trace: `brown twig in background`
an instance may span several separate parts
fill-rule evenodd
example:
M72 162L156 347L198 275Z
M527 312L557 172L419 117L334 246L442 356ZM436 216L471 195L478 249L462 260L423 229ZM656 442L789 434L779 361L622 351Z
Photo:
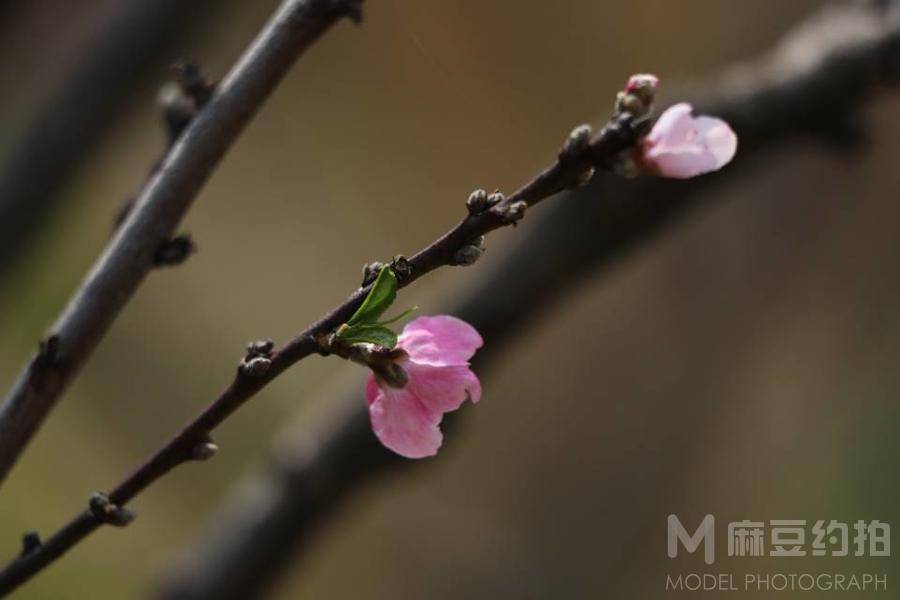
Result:
M93 146L116 120L148 72L164 60L167 52L187 33L205 21L204 16L222 4L211 0L130 0L116 3L115 12L102 27L84 57L57 89L53 89L38 108L20 137L12 142L0 168L0 276L16 263L18 251L60 199L62 186L78 168Z
M750 65L741 65L720 81L693 88L702 112L724 117L740 135L740 149L733 164L718 174L684 182L599 178L544 210L539 221L483 283L443 312L459 316L478 329L486 343L473 360L480 375L515 338L522 334L541 312L550 309L566 293L600 268L611 266L628 251L674 223L705 196L700 192L727 182L744 169L789 140L811 136L816 141L846 140L847 123L853 123L860 104L900 76L900 14L874 6L852 6L822 10L793 29L770 55ZM320 422L285 431L265 469L244 480L210 517L206 534L183 555L163 583L162 597L172 600L224 600L259 596L336 510L372 478L382 478L397 467L412 469L419 463L402 459L384 449L373 435L361 391L355 391L329 404L329 414ZM453 425L454 414L446 415L445 425ZM843 143L831 145L841 151L848 147Z
M332 332L349 319L362 303L372 286L365 283L340 305L298 335L275 353L269 342L252 344L234 379L224 392L195 419L107 495L102 495L103 510L97 510L96 494L89 507L40 546L22 554L0 573L0 594L9 592L38 572L103 524L126 524L131 518L123 506L162 476L184 462L209 458L216 448L209 434L236 410L288 368L310 355L324 352L319 340L324 335ZM467 204L470 213L451 230L410 258L396 257L391 266L397 277L399 287L405 287L433 270L443 266L472 264L472 247L477 253L481 237L499 228L515 224L523 218L526 209L562 191L582 184L586 174L597 168L611 168L622 152L633 146L646 125L627 112L616 116L592 138L586 127L578 127L568 139L556 162L508 198L498 194L474 193Z
M156 175L144 187L129 215L72 298L46 339L54 341L41 347L53 348L52 352L40 351L23 371L0 407L0 479L4 478L69 383L79 370L148 272L155 266L160 245L167 241L214 168L263 102L300 54L341 18L348 16L358 19L361 0L286 0L223 82L203 110L196 116L167 156Z

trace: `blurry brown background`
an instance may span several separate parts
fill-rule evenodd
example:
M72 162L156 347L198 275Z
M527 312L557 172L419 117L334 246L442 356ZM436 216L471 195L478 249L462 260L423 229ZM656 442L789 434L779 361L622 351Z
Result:
M900 146L898 98L885 95L865 108L871 145L852 156L802 144L781 148L714 193L716 201L581 289L531 328L486 377L484 402L467 413L447 450L419 469L370 484L338 513L275 591L278 598L664 597L665 573L677 571L665 556L665 515L675 512L688 524L711 512L722 522L745 519L877 519L900 525L898 405L900 342L900 247L895 241ZM184 222L201 249L185 266L152 273L0 492L0 557L18 553L20 533L33 527L46 534L72 516L92 491L115 482L210 400L233 372L246 341L269 336L281 343L357 286L362 263L419 248L456 221L473 187L514 188L547 162L570 126L607 115L614 93L632 71L653 71L667 84L714 77L720 67L764 50L818 2L524 0L411 2L370 0L362 28L343 24L304 57L225 160ZM313 359L287 373L222 428L216 460L179 469L134 503L140 518L125 531L103 530L21 590L21 598L133 598L147 594L173 555L200 532L204 517L240 475L261 461L284 423L313 414L351 378L361 383L364 373L342 361ZM153 96L168 72L160 68L88 160L14 270L0 282L0 381L9 383L109 237L112 216L122 200L137 189L164 142ZM90 19L75 17L90 4L39 0L19 23L2 44L1 150L28 120L30 102L53 84L89 37ZM225 72L277 3L226 2L170 58L194 57L216 76ZM400 303L436 311L441 299L483 276L521 229L493 235L485 260L472 270L444 269L404 293ZM773 561L771 570L900 573L895 559L805 559Z

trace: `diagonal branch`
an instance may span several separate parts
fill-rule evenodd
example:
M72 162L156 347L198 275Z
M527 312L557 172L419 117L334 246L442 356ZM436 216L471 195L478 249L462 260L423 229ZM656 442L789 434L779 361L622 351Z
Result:
M115 318L153 266L159 246L166 242L217 164L260 106L297 58L343 16L359 17L360 0L286 0L224 81L206 106L191 123L141 192L127 218L78 289L37 354L23 371L0 407L0 481L4 478L70 382L87 360Z
M814 142L840 140L862 104L900 76L900 13L883 13L873 7L847 7L822 10L793 29L769 56L732 70L721 83L696 86L702 93L702 112L725 117L740 135L741 147L732 166L717 175L683 182L597 178L588 186L569 193L573 197L554 203L490 276L464 298L448 306L445 312L461 317L478 329L487 343L474 358L480 372L495 362L503 349L537 317L597 269L611 266L633 247L651 240L662 228L669 227L704 197L701 191L730 182L749 163L760 160L792 138L815 136ZM210 518L206 535L189 548L164 583L164 597L181 600L223 599L255 597L269 585L337 509L373 478L381 478L398 467L413 468L414 464L388 452L374 438L361 394L356 390L330 404L330 413L320 422L287 429L273 451L269 466L242 482Z
M216 449L209 434L236 410L291 366L313 354L324 353L319 340L346 322L361 305L373 285L369 283L362 286L340 305L303 331L274 354L269 343L253 344L231 383L217 399L147 461L108 494L95 494L88 508L41 545L24 553L0 573L0 594L9 592L48 565L103 524L125 525L132 519L123 506L158 479L177 466L188 461L209 458ZM392 265L400 287L404 287L442 266L472 264L467 249L489 232L516 223L523 218L526 209L564 190L580 185L585 175L595 168L611 168L622 152L634 146L647 123L625 112L614 116L605 127L592 137L584 126L577 128L569 138L555 163L507 198L498 193L490 196L475 193L468 204L469 214L448 232L410 258L396 257Z

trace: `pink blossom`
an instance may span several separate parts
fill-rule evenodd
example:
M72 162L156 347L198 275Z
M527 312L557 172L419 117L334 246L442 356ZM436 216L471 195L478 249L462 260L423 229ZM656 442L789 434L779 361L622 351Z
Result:
M720 119L706 116L692 117L692 106L687 103L679 103L668 108L660 117L643 141L641 162L650 169L665 177L682 179L689 178L719 169L731 161L737 149L737 136L727 123Z
M439 427L443 414L458 409L467 398L478 403L482 394L479 380L469 367L469 360L483 343L482 338L472 326L456 318L448 316L419 317L406 325L396 345L408 355L398 362L408 374L408 383L402 388L395 388L371 375L366 384L366 398L374 433L386 447L407 458L420 458L436 454L442 442L442 434Z

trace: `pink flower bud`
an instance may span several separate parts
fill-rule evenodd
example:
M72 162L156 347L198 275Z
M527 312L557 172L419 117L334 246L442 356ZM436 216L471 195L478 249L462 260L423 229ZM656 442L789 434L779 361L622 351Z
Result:
M664 177L684 179L718 170L732 160L737 148L737 136L727 123L720 119L706 116L692 117L692 106L687 103L679 103L668 108L660 117L643 141L641 149L641 163L647 168Z
M659 78L652 74L635 74L630 77L627 83L625 90L626 93L630 93L641 92L646 90L655 91L659 84Z
M483 343L477 331L467 323L450 316L418 317L406 325L398 340L397 348L406 352L400 363L408 376L408 383L402 388L392 387L372 376L368 378L365 391L373 431L383 445L400 455L409 458L421 458L436 454L443 440L439 427L443 414L458 409L467 398L477 403L482 395L479 379L469 368L469 360Z

